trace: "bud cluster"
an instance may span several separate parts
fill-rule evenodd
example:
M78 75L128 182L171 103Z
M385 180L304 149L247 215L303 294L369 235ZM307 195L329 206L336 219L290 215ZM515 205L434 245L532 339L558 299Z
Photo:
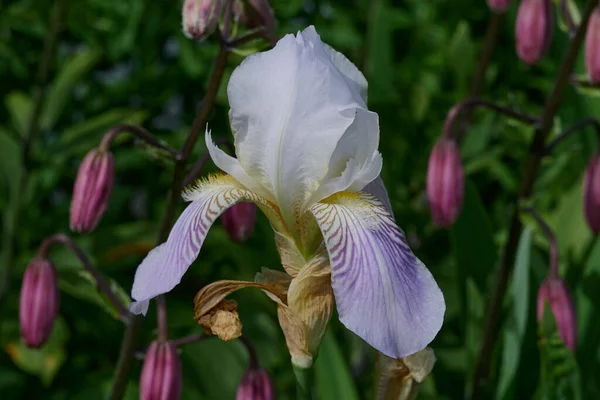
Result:
M522 0L519 7L516 22L516 43L517 53L520 59L527 64L531 65L536 63L542 58L550 43L554 27L554 20L551 0Z
M182 385L181 362L176 347L172 342L164 341L153 341L146 352L140 380L140 400L178 400L180 397Z
M457 143L452 138L442 137L434 146L429 159L427 174L427 196L434 224L440 227L449 227L455 222L461 210L462 206L464 191L464 175L461 160Z
M50 335L59 309L59 295L56 272L54 266L49 260L39 257L31 261L24 273L20 296L19 316L21 336L25 344L31 348L39 348L46 342Z
M70 212L70 227L72 231L82 233L90 232L96 227L106 209L113 185L114 181L114 161L111 153L101 149L93 149L86 155L79 168L74 186Z
M537 303L537 319L540 324L543 320L544 312L547 303L554 317L559 334L564 343L571 351L575 351L577 343L577 325L575 311L573 303L567 287L564 281L556 277L548 277L542 284L538 292Z
M487 0L487 3L491 10L496 13L505 13L508 8L509 7L512 0Z
M588 76L590 81L595 84L600 83L600 5L593 12L589 20L586 33L585 50L585 63Z

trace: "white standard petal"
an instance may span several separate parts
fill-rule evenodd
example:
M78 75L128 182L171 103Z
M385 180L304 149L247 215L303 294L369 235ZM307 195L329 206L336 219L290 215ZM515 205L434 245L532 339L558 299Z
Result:
M332 269L332 285L341 322L347 327L385 355L395 358L403 357L425 348L435 337L442 325L445 308L443 295L430 272L410 250L400 230L383 204L368 193L342 193L333 197L326 203L318 203L310 206L326 242Z
M227 154L214 143L211 136L211 132L207 129L205 133L205 140L207 148L211 158L217 167L234 178L241 184L249 190L271 201L275 200L270 192L264 188L261 184L248 175L237 159Z
M358 192L380 175L382 164L382 156L377 150L379 142L379 132L378 117L376 113L363 109L359 109L352 124L338 142L330 160L327 174L318 190L305 203L311 204L319 201L333 194L344 191Z
M228 86L228 94L231 107L230 116L237 156L245 172L272 193L287 222L292 225L305 200L319 187L329 168L329 162L339 140L355 119L356 110L366 108L361 94L365 83L360 77L358 72L353 70L335 54L336 62L332 61L331 51L326 49L312 27L296 36L288 35L279 41L274 49L248 57L233 73ZM343 71L337 68L342 65Z
M264 206L268 206L265 200L251 192L241 188L237 182L227 175L222 175L200 183L196 189L188 191L184 197L192 202L184 211L175 224L166 242L150 252L137 269L132 289L132 296L135 301L130 306L130 312L146 314L149 300L159 295L170 291L178 284L189 267L197 257L210 226L226 209L241 201L251 201Z

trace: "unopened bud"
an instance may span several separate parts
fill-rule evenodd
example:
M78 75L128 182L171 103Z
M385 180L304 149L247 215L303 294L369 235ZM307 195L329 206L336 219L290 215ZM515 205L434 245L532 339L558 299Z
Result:
M70 211L70 227L72 231L82 233L92 231L97 225L106 209L112 189L114 181L114 162L111 152L93 149L86 156L80 165L74 185L73 194Z
M238 203L225 211L221 216L222 223L232 241L237 242L243 242L247 240L251 234L254 228L256 217L256 205L252 203Z
M600 233L600 154L596 154L590 161L585 172L583 187L584 214L587 222L592 231L596 234Z
M487 0L488 5L493 12L498 13L503 13L506 11L510 4L512 0Z
M140 400L176 400L180 398L182 385L181 362L175 346L170 342L153 341L146 352L140 380Z
M237 390L236 400L270 400L274 399L274 395L272 385L269 377L267 373L264 369L257 367L251 367L245 373Z
M589 20L586 34L585 53L585 61L587 73L589 78L592 83L600 83L600 6L595 8Z
M516 41L517 53L520 59L527 64L531 65L539 61L545 52L550 42L553 30L554 22L551 0L522 0L518 12L516 22Z
M182 16L183 33L189 38L197 40L203 40L214 32L218 24L223 6L223 0L185 0L183 5Z
M24 342L28 347L35 348L41 347L47 340L51 333L58 312L59 304L59 294L56 273L54 266L49 260L38 257L32 260L25 271L21 289L19 314L21 335Z
M575 310L572 301L565 283L560 278L549 278L545 280L540 287L537 299L537 319L540 324L543 320L544 312L546 302L550 307L550 309L555 319L558 332L566 347L575 352L577 341L577 331Z
M427 176L427 195L433 221L438 227L448 227L453 224L461 211L464 192L464 175L458 147L454 140L444 137L436 143L429 158Z

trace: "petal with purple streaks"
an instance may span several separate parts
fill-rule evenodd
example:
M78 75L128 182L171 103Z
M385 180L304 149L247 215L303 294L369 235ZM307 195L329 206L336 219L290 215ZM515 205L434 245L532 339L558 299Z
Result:
M175 224L166 242L151 251L139 266L136 272L132 290L132 296L136 301L130 305L130 312L146 314L149 300L159 295L170 291L178 284L189 267L197 257L208 230L214 221L228 208L241 201L250 201L255 203L273 219L273 215L277 215L277 210L265 200L244 188L230 176L220 175L211 178L197 185L197 187L186 191L184 198L193 202L184 211Z
M425 348L434 338L442 325L445 308L443 295L430 272L412 252L390 213L382 203L370 194L343 192L310 207L319 225L327 247L332 267L332 285L341 322L347 327L385 355L395 358L407 356Z

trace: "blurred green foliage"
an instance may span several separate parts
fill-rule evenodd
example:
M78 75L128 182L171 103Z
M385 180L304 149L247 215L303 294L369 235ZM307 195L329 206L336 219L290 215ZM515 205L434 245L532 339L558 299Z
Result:
M483 319L500 252L507 236L508 215L518 187L523 160L534 130L487 111L477 111L461 148L467 181L463 214L451 230L437 230L430 221L424 189L428 155L451 105L466 98L490 14L485 1L453 0L360 1L272 0L281 35L314 24L325 41L354 61L369 79L369 106L380 115L383 172L397 220L417 254L431 270L446 296L447 308L444 327L432 345L438 359L432 376L422 385L421 398L460 399L466 395L479 351ZM18 293L22 272L45 236L55 232L67 232L70 194L79 162L111 126L120 123L140 123L172 146L180 146L193 120L218 48L214 39L195 44L180 33L180 2L164 1L70 0L64 30L60 33L38 137L32 142L30 168L16 231L10 290L0 312L0 391L3 399L105 399L119 351L123 325L104 309L106 304L83 274L76 258L62 248L51 253L60 275L61 315L49 344L40 352L25 349L18 337ZM600 306L600 246L583 221L581 194L582 170L598 145L591 131L571 137L543 160L534 191L534 204L555 230L560 245L561 270L574 294L578 315L579 347L574 357L562 347L555 333L540 343L535 318L536 292L547 270L547 240L532 222L523 233L504 310L499 343L495 350L489 398L600 398L600 366L598 310ZM155 242L171 176L170 167L158 162L146 148L125 137L114 146L117 180L108 210L96 231L76 239L99 269L129 291L136 266ZM38 68L54 2L50 0L11 0L0 2L0 206L4 240L15 215L14 197L22 175L21 142L31 117ZM252 238L243 245L231 243L220 223L213 227L195 264L168 298L170 336L177 337L200 331L192 319L192 300L199 287L219 279L251 279L261 266L278 269L279 261L268 222L261 215ZM522 65L514 53L514 33L515 3L503 21L499 42L485 77L484 97L535 115L541 110L569 40L564 32L556 30L549 54L535 68ZM375 352L333 318L316 365L317 393L322 400L371 398ZM183 399L232 399L248 358L241 344L211 339L182 348L184 383ZM260 361L273 377L279 399L294 399L294 376L273 304L258 290L249 289L236 293L245 335L255 344ZM569 89L563 101L552 136L581 118L600 114L600 100ZM224 84L209 122L214 135L228 137L227 102ZM152 306L138 347L143 350L156 334ZM140 364L136 361L126 398L136 399ZM231 56L226 78L244 56ZM194 153L197 158L205 151L201 140ZM576 73L584 73L581 56Z

